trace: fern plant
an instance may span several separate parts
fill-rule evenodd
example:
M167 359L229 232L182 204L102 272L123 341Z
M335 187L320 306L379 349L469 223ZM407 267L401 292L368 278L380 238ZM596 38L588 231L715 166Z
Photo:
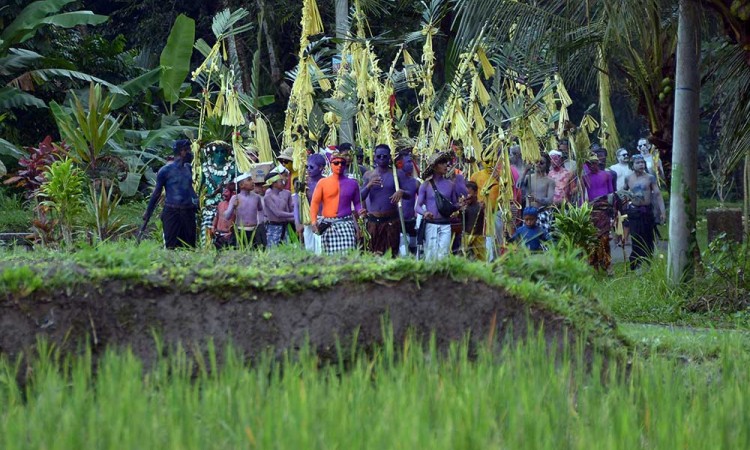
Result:
M45 173L45 181L40 188L40 196L46 200L41 201L42 206L49 208L56 220L66 245L73 245L73 229L76 217L83 211L83 189L86 178L82 171L74 165L73 160L66 158L65 160L53 162Z
M591 220L591 216L593 209L588 203L584 203L580 206L568 205L563 207L555 216L555 229L554 233L560 247L565 250L579 250L583 252L588 256L590 255L597 243L597 230L594 226Z

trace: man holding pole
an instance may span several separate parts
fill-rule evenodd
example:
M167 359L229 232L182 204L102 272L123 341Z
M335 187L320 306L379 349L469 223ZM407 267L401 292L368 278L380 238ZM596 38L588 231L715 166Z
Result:
M181 139L174 142L173 146L174 160L160 169L157 174L156 184L143 219L143 224L139 233L139 241L149 221L163 190L166 196L165 203L161 216L166 249L173 249L179 247L195 247L196 239L196 215L198 203L198 199L193 187L192 171L191 165L193 158L190 141L186 139Z
M361 191L362 199L366 201L367 219L367 230L370 236L369 250L378 254L385 254L390 248L392 257L397 256L402 232L402 221L398 206L399 201L403 198L410 199L412 195L400 189L400 185L406 182L403 173L398 173L391 163L391 148L385 144L378 144L374 151L374 158L375 168L365 173L363 180L364 185Z

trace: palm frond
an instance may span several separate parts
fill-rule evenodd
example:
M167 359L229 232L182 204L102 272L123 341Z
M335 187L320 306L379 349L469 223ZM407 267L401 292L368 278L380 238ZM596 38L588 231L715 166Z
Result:
M220 12L215 15L212 24L212 30L217 39L220 39L243 33L251 29L255 25L251 22L240 26L234 26L243 19L248 16L249 12L245 8L240 8L230 12L230 10L226 9Z
M46 81L53 77L61 77L81 81L97 83L105 86L114 94L129 95L125 90L117 86L99 78L78 71L50 68L40 69L27 72L31 77L37 80Z

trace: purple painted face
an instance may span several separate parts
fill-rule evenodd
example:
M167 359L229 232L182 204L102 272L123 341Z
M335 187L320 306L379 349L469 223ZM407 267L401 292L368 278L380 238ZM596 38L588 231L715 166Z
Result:
M322 173L324 166L315 161L310 157L307 162L306 169L307 176L315 178L319 177Z
M408 174L412 174L414 169L414 165L413 160L409 157L407 156L402 158L403 163L402 165L402 169L404 173Z
M375 165L382 168L389 166L391 162L391 158L389 150L384 148L378 148L375 152L374 157L374 161Z

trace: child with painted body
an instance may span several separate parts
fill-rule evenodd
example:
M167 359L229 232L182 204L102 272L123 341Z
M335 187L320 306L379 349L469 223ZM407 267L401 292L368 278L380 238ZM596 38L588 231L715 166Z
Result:
M239 175L234 181L239 184L240 192L232 197L229 202L229 206L224 213L224 218L228 220L235 214L235 234L234 245L240 240L255 248L262 246L262 241L257 231L257 226L258 212L263 210L262 198L253 191L255 186L250 173Z

